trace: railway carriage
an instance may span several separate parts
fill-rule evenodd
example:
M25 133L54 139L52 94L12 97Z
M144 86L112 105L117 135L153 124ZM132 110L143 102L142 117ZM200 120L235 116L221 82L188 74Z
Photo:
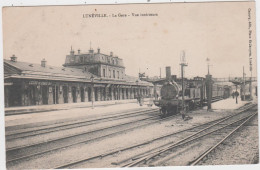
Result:
M162 116L164 116L170 114L178 113L182 106L182 90L180 84L179 84L172 80L165 82L160 91L161 97L155 100L154 99L154 104L159 107L160 107L160 112ZM191 82L187 85L186 86L184 93L184 106L185 110L192 110L196 108L204 105L207 101L206 88L204 79L196 79L194 78L193 82ZM223 85L213 84L212 87L212 100L219 99L217 100L222 99L225 97L229 96L229 93Z

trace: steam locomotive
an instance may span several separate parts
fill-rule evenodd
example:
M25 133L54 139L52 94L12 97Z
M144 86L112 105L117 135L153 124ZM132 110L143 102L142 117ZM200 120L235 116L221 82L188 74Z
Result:
M159 107L160 107L160 113L162 116L166 116L166 115L178 113L178 112L182 107L182 91L180 83L178 83L172 80L170 81L166 81L161 88L160 91L161 97L155 100L154 99L154 104ZM203 106L207 103L207 99L206 90L205 80L203 79L194 78L194 80L187 85L185 86L187 86L184 91L184 108L186 111L195 109L195 108ZM214 101L220 99L226 98L230 96L230 92L229 91L230 89L222 85L214 84L212 86L212 100Z

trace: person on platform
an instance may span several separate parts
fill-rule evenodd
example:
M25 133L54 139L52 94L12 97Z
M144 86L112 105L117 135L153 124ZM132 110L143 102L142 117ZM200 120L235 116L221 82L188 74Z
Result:
M238 97L239 96L239 92L237 90L234 94L235 97Z

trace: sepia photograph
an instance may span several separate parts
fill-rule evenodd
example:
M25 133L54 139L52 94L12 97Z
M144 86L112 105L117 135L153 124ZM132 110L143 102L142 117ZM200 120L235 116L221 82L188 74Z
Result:
M222 165L252 165L259 164L258 99L256 39L256 3L252 1L233 2L182 2L110 4L21 6L3 6L2 11L3 52L2 60L3 78L4 133L2 137L5 144L5 169L15 170L20 169L55 169L151 167L201 166Z

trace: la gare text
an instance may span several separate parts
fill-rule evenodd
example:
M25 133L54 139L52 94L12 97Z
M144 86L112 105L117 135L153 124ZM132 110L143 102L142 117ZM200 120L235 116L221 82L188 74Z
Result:
M112 17L116 18L116 17L120 18L131 17L138 17L142 16L140 17L147 16L158 16L158 14L156 13L137 13L125 14L121 13L115 14L97 14L91 13L93 14L83 14L83 18L103 18Z

